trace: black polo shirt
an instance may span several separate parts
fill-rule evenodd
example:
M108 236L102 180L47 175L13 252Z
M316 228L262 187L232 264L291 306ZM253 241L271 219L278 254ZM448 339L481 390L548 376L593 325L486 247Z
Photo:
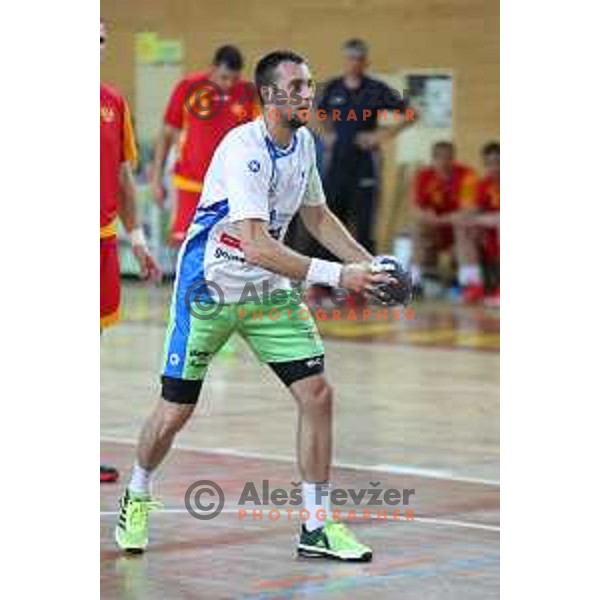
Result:
M352 163L367 161L373 162L375 151L363 151L353 143L357 133L365 131L374 131L377 127L377 110L399 110L404 112L406 104L399 91L393 89L383 82L369 77L364 77L359 88L352 90L347 88L343 78L337 78L330 81L325 87L321 98L318 104L318 108L325 111L331 119L336 136L333 154L332 167L341 160L348 161ZM333 113L334 109L340 113Z

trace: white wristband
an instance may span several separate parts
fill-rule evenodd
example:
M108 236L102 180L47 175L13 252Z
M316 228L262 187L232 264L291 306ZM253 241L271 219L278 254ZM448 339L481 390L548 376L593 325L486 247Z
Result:
M130 239L132 246L141 246L147 250L147 243L145 235L142 227L139 226L135 228L130 232Z
M341 277L342 268L342 264L330 261L314 258L312 257L306 278L307 285L318 284L335 287L339 285Z

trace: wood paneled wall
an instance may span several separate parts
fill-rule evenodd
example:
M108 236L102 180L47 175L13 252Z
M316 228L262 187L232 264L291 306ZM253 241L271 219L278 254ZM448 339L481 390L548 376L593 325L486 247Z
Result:
M351 37L362 37L370 43L372 68L378 72L394 72L406 68L447 68L453 70L455 78L455 139L461 159L478 166L480 146L487 140L499 137L499 0L305 0L301 2L262 0L221 0L209 2L205 0L101 0L101 13L109 28L109 44L102 70L102 79L115 85L134 102L134 33L145 30L157 32L161 38L180 39L184 42L186 69L202 68L209 62L216 46L232 42L241 48L247 60L246 74L250 74L254 63L264 52L280 47L290 47L306 55L319 81L334 75L340 70L340 43Z

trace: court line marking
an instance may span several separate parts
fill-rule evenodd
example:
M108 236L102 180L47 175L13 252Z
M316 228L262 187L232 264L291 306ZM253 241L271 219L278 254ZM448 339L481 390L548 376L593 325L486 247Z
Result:
M481 530L485 531L500 532L500 526L466 521L461 521L449 519L441 519L415 516L413 520L420 523L452 527ZM168 508L156 511L152 514L190 514L187 509L179 508ZM100 511L100 517L113 517L118 516L119 511ZM224 509L218 514L238 514L239 509ZM368 518L372 520L377 520L377 515L372 515ZM350 523L354 520L342 519ZM299 511L293 511L294 515L297 515ZM341 513L344 518L348 513ZM411 522L405 519L401 522ZM394 522L393 520L385 522ZM360 520L364 520L362 517Z
M331 467L336 468L359 471L369 471L399 475L414 476L431 479L496 487L500 487L500 481L466 476L456 475L450 472L405 465L391 465L387 464L371 465L364 465L353 463L333 463ZM173 448L186 451L208 454L284 462L289 463L295 463L297 458L284 455L244 451L228 448L203 448L179 444L174 444ZM106 436L101 436L101 441L120 444L135 445L138 441L129 439Z

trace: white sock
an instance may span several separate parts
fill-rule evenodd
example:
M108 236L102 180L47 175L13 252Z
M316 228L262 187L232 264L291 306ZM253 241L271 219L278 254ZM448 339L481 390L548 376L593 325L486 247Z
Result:
M463 287L471 285L477 285L481 284L481 279L479 267L476 265L464 265L459 268L458 278L459 280L459 284Z
M412 283L415 284L419 284L421 279L421 270L419 266L415 265L411 265L411 273Z
M312 531L323 526L330 513L330 485L328 480L324 482L303 482L303 496L304 508L308 511L309 515L308 519L304 523L307 530ZM327 492L326 496L322 492Z
M139 494L150 495L150 484L151 472L146 470L139 466L136 461L133 466L129 483L128 488L132 493Z

